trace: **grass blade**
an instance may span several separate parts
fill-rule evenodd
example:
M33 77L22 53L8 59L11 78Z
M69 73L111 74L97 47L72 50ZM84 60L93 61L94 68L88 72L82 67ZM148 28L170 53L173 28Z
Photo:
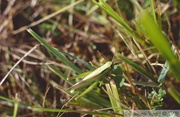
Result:
M67 109L61 109L49 108L45 108L41 107L28 104L22 102L18 102L19 104L19 108L24 108L22 109L27 108L29 110L31 110L33 112L44 112L53 113L57 112L56 113L60 112L64 112L69 113L67 112L81 113L95 115L99 116L112 117L113 115L113 114L101 111L102 112L92 111L86 111ZM5 100L7 103L8 104L12 105L12 103L17 103L17 101L1 96L0 97L1 100Z
M118 92L118 90L114 82L112 81L111 80L110 84L106 84L106 87L107 91L111 104L114 111L115 112L119 114L123 115L123 111L120 102L119 104L120 100Z
M180 63L176 56L174 54L171 49L171 46L165 35L163 34L161 29L156 24L152 17L150 16L148 12L145 11L141 13L138 20L137 20L140 26L142 31L145 35L145 36L149 38L149 39L162 55L168 62L169 65L172 73L173 73L177 81L180 82L180 74L179 76L180 68Z
M14 108L13 117L16 117L17 116L18 108L19 103L17 102L14 103Z
M180 93L173 85L169 85L171 86L168 88L168 91L175 100L180 104Z
M96 82L95 82L91 85L84 91L79 95L74 99L77 100L81 97L85 95L91 91L97 86L98 82L97 80Z
M109 15L121 24L123 27L125 29L133 35L134 35L132 28L124 21L124 19L117 14L104 0L99 0L99 2L98 2L95 0L92 1L101 8Z
M85 66L91 70L94 70L95 68L87 62L74 56L70 54L57 49L58 51L66 56L67 56L73 59L78 61L79 62L80 62L85 65ZM56 48L55 47L55 49L56 49Z
M119 55L120 58L131 66L134 67L132 68L139 72L145 76L157 85L159 85L159 84L155 78L147 72L141 67L137 64L133 62L133 61L122 55Z
M66 75L59 70L58 68L53 65L47 65L49 69L61 78L66 81L68 81Z
M156 24L157 24L156 15L154 5L154 1L152 0L148 0L150 1L151 13L153 16L153 18Z
M83 72L82 71L72 63L64 56L56 49L55 49L50 45L42 38L36 33L31 29L27 29L28 32L36 39L45 47L47 47L45 48L51 52L56 56L63 62L67 65L69 66L79 74Z

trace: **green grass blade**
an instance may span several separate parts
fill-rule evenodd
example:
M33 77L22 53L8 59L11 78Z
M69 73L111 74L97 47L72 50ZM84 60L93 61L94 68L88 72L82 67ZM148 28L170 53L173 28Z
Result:
M13 117L16 117L17 116L18 108L19 103L17 102L14 103L14 108Z
M68 102L72 105L75 105L85 107L98 109L102 107L101 105L103 104L99 104L97 100L97 102L94 101L98 99L96 98L101 98L100 100L102 100L102 98L98 95L94 96L96 95L91 91L92 92L86 95L88 95L87 97L83 97L75 101ZM70 97L74 97L74 94L70 93L70 91L66 90L63 89L65 88L59 85L59 84L52 80L49 80L49 82L53 87L67 95L72 96ZM91 97L91 99L88 97L92 96L90 97L95 96L94 98L95 98L93 101ZM102 103L107 105L107 101L106 103L104 102Z
M148 0L150 1L151 13L153 16L154 21L157 25L156 15L154 5L154 0Z
M123 115L123 111L120 103L120 97L118 93L118 90L114 82L112 80L109 85L108 83L106 86L107 91L111 104L114 111L115 112L119 114Z
M88 88L75 98L75 100L76 100L85 95L91 91L93 90L93 88L97 86L98 82L99 81L95 81L95 82L88 87Z
M113 116L113 114L106 112L100 111L102 112L92 111L86 111L67 109L50 108L45 108L41 107L28 104L21 102L17 102L19 103L19 107L25 109L31 110L33 112L44 112L53 113L57 112L55 113L62 112L68 113L71 112L78 113L87 114L100 116L111 117ZM10 103L16 103L17 101L1 96L0 95L0 99L3 100L7 101L7 103L13 105Z
M85 66L91 70L92 70L96 69L91 65L85 61L76 57L72 55L57 49L57 51L58 51L66 56L67 56L73 59L78 61L79 62L80 62L85 65ZM56 48L55 47L55 49L56 49Z
M83 72L82 71L72 63L64 56L56 49L55 49L50 45L42 38L36 33L31 29L27 29L28 32L36 39L45 47L47 47L45 48L51 52L56 56L63 62L67 65L69 66L79 74Z
M66 81L68 81L66 75L59 70L58 68L53 65L47 65L49 69L61 78Z
M168 89L168 91L175 100L180 104L180 93L172 84Z
M93 90L89 93L88 93L82 98L87 98L85 99L89 98L92 102L97 104L101 106L102 107L106 107L104 108L108 107L107 108L111 107L111 102L110 104L109 100L107 100L99 90L98 88L94 90ZM79 100L82 99L81 97Z
M162 55L168 62L169 65L172 73L173 73L177 81L180 82L180 74L179 76L180 68L180 63L176 56L174 54L171 48L171 46L165 35L164 35L158 26L153 19L149 14L149 13L145 11L143 12L139 15L139 19L137 20L140 26L142 31L145 35L145 36L149 38L149 39Z
M145 76L157 85L159 85L159 84L155 78L146 71L141 67L137 64L133 62L133 61L122 55L119 55L120 58L131 66L133 66L131 67L140 73Z
M133 30L132 29L124 20L124 19L119 16L104 0L99 0L99 2L98 2L95 0L92 1L101 8L109 15L121 24L123 27L124 28L129 32L131 32L131 34L133 34Z
M139 13L142 9L143 8L139 5L138 1L134 0L130 0L133 5L137 10Z
M133 33L137 31L135 31L126 23L124 19L113 10L104 0L99 0L99 2L98 2L95 0L92 1L102 9L109 15L119 23L122 27L122 29L124 29L128 36L130 36L134 38L139 42L142 43L142 41L139 36L135 33Z

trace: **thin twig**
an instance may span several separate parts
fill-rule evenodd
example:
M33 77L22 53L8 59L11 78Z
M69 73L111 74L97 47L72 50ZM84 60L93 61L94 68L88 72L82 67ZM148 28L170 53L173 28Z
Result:
M0 87L2 85L9 75L20 62L33 51L40 45L38 44L37 44L32 48L20 59L19 60L10 70L2 80L0 83Z
M80 0L78 1L73 3L55 12L43 18L31 23L31 24L24 26L12 32L13 35L14 33L14 35L19 33L29 28L37 25L55 16L59 14L64 11L65 11L78 4L83 1L85 0Z

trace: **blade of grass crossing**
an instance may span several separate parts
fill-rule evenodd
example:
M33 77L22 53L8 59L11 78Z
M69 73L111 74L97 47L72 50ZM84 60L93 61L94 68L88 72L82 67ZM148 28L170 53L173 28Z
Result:
M58 68L53 65L47 65L50 70L52 71L61 78L65 80L66 81L68 81L66 75L59 70Z
M77 60L77 61L82 63L91 70L94 70L95 68L85 61L74 56L68 53L62 51L55 48L55 49L66 56L67 56L75 60Z
M89 92L93 90L94 87L95 89L96 85L97 87L98 81L95 82L91 85L83 92L74 99L77 100L81 97L85 95Z
M122 55L119 55L120 58L131 66L137 71L139 72L145 76L157 85L159 85L159 84L155 78L150 74L142 68L142 67L135 63L133 61Z
M45 48L51 52L56 56L63 62L67 65L69 66L79 74L83 72L76 66L72 63L64 56L59 52L57 51L59 50L55 49L50 45L42 38L36 33L31 29L27 29L28 32L36 39L45 47L47 47Z
M18 105L20 104L17 102L14 103L14 108L13 117L17 117Z

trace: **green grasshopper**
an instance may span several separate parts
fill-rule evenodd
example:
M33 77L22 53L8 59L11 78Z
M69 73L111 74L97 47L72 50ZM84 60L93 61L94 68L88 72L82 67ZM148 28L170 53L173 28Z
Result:
M89 84L98 79L100 78L97 78L102 76L100 75L104 72L108 71L108 70L112 65L113 63L110 61L107 62L102 66L96 69L91 73L85 77L84 78L84 79L78 82L68 89L72 92L77 89L81 88L81 87L89 85ZM94 88L98 83L99 82L94 82L90 87L85 90L82 94L75 98L77 99L82 96L86 94Z

